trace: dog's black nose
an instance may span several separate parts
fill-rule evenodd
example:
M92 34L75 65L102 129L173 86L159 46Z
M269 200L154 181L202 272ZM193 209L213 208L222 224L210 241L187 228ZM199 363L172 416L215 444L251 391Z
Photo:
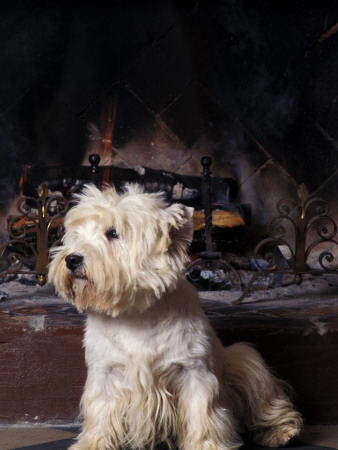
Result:
M65 257L66 265L69 270L74 271L80 267L82 265L83 261L83 256L75 253L71 253L73 254L70 254Z

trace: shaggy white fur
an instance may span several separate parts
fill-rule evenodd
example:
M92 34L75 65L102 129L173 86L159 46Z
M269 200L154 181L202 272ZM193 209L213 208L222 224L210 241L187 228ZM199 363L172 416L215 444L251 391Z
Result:
M57 292L87 314L87 323L84 341L88 374L82 400L83 430L72 450L154 449L157 443L165 442L171 448L186 450L217 450L234 449L242 445L238 434L249 430L253 440L260 444L273 447L285 444L301 430L302 419L284 392L282 385L270 372L259 354L248 344L236 344L224 349L201 309L196 291L182 276L187 260L187 251L192 238L192 209L178 204L167 206L161 194L146 194L138 185L129 185L121 196L110 186L103 192L89 184L77 198L78 202L68 213L65 220L65 233L62 246L55 249L49 272L49 280L55 284Z

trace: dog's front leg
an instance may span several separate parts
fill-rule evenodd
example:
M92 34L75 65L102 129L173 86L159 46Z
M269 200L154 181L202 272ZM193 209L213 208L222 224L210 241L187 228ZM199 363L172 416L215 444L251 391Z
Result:
M68 450L116 450L120 448L119 444L125 438L126 432L123 422L124 411L126 407L126 401L121 394L122 390L118 381L118 370L112 371L89 367L87 379L81 401L81 411L83 418L82 432L78 437L76 443Z
M242 444L236 432L236 425L234 420L230 411L223 407L220 400L220 392L218 378L204 367L184 370L181 382L181 388L178 400L178 440L179 448L183 450L227 450L237 448Z
M104 410L107 414L99 414L96 418L94 415L84 411L84 419L82 431L77 438L77 442L72 445L68 450L116 450L120 448L116 443L116 434L112 428L111 424L109 422L109 412L105 407Z

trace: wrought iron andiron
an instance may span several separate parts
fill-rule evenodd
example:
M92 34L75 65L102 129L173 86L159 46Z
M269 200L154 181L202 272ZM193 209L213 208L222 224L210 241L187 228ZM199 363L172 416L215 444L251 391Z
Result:
M298 188L298 199L283 199L278 202L276 208L279 215L271 219L268 225L269 237L259 242L254 251L254 261L259 270L253 275L241 296L241 297L232 304L240 304L249 293L255 281L260 275L275 274L294 274L294 284L301 284L303 280L303 275L307 273L317 274L328 273L338 274L338 266L333 250L338 244L336 237L337 233L337 226L334 220L328 215L329 211L328 203L323 199L316 197L310 198L304 183ZM289 224L294 236L294 247L286 239L287 228L284 224ZM288 268L283 267L281 262L282 256L281 249L288 252ZM312 254L312 263L309 268L309 258ZM315 249L319 250L319 256L316 258Z
M238 279L239 285L241 282L238 273L225 261L221 257L221 252L215 251L212 236L212 211L210 190L211 186L210 176L211 174L210 168L212 161L210 157L202 157L201 162L203 168L202 175L202 197L204 209L205 250L197 254L199 258L188 265L185 273L188 280L198 288L206 284L209 288L211 287L221 289L228 287L229 283L228 277L229 271L232 271Z

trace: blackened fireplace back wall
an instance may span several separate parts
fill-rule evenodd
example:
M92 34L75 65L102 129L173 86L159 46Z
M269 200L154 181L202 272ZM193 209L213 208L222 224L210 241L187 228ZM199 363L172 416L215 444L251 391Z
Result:
M190 175L201 175L200 160L205 154L213 158L213 176L235 178L239 186L239 202L251 205L252 223L246 234L247 242L255 244L266 232L265 225L275 213L275 205L280 198L295 196L299 184L305 183L309 191L328 200L331 205L331 215L337 219L338 165L338 110L336 104L338 93L338 7L335 1L312 2L228 0L218 1L169 1L114 2L110 4L69 2L1 2L0 9L0 87L0 214L6 215L15 195L19 193L19 182L25 166L80 165L93 150L108 158L110 163L120 167L135 168L139 165Z

